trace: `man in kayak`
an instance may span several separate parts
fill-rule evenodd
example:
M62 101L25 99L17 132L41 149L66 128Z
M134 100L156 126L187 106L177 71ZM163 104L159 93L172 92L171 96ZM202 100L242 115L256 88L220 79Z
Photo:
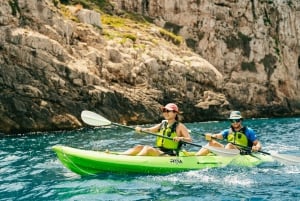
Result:
M173 139L173 140L158 136L156 140L156 147L145 145L138 145L122 153L126 155L150 156L171 155L177 155L182 145L181 141L192 142L192 140L188 130L183 123L180 122L181 118L181 113L178 108L176 104L170 103L163 107L160 108L163 114L164 119L161 123L149 128L142 128L138 126L134 129L138 132L146 131L147 132L158 133L163 136L166 136Z
M260 142L257 138L256 133L250 128L242 125L242 122L243 118L240 112L241 111L232 111L229 118L231 125L229 129L224 129L221 133L217 134L205 134L205 138L209 141L208 146L220 147L224 148L223 147L225 146L213 139L218 139L222 140L225 139L229 142L225 147L227 149L240 149L241 153L245 153L246 154L250 152L250 150L256 152L260 150L262 146ZM210 152L207 148L202 148L195 154L201 156L206 155Z

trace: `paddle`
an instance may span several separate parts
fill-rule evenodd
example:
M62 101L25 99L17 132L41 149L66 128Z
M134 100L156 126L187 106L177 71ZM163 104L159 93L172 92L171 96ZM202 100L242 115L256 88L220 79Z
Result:
M126 128L129 129L134 130L136 129L125 125L124 125L112 122L100 115L96 113L90 111L84 110L83 112L82 110L81 116L82 120L87 124L93 126L99 126L114 125ZM208 146L203 147L206 148L210 150L218 155L227 156L232 156L237 155L236 150L231 150L223 148L219 148L217 149L214 147ZM173 138L150 132L144 131L141 132L152 135L157 136L171 140L173 140ZM185 141L181 141L183 144L187 144L198 147L202 148L203 146L201 145Z
M269 155L279 162L283 164L298 165L300 165L300 157L284 154L279 154L274 152L274 153L265 152L265 151L258 150L257 152L262 153L268 155ZM251 150L251 148L246 146L238 145L239 144L231 143L233 144L247 150Z
M300 157L284 154L279 154L274 152L274 153L265 152L265 151L258 150L257 152L262 153L268 155L269 155L279 162L283 163L284 164L296 165L300 165ZM251 148L246 146L240 145L235 143L231 143L233 144L247 150L251 150ZM236 154L240 154L239 150ZM217 139L224 141L224 139ZM206 135L204 134L200 134L204 136ZM233 153L232 153L233 155L235 154ZM216 139L218 138L213 138Z

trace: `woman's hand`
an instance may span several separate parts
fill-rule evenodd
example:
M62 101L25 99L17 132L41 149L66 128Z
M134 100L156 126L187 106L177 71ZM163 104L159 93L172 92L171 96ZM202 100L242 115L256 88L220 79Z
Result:
M179 142L180 141L184 141L184 137L175 137L174 136L173 141Z
M135 128L136 133L137 132L141 132L142 130L142 128L138 126L136 127Z
M206 133L205 136L205 140L210 141L212 140L212 134L210 133Z

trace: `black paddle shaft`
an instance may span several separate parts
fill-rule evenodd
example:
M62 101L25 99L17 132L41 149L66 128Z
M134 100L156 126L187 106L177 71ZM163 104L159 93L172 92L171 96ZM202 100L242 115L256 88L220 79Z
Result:
M145 131L141 131L141 132L156 136L171 140L173 140L173 138L166 136L165 136L158 134L150 132ZM187 144L202 148L204 146L197 144L193 143L184 141L181 140L180 142L184 144ZM114 123L112 122L113 125L119 126L133 130L135 130L134 128L124 125L116 123Z

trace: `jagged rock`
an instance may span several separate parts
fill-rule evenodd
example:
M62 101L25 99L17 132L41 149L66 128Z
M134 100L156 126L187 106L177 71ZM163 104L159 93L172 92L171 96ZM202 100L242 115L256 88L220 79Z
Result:
M188 46L216 67L224 77L223 92L228 100L236 109L245 108L252 110L254 115L279 115L273 106L274 104L283 109L281 115L295 115L299 114L300 89L299 91L300 81L299 77L300 69L300 28L300 1L248 1L240 0L236 1L226 0L212 1L208 0L200 1L191 0L185 1L175 1L155 0L131 1L113 0L119 9L124 9L131 12L135 12L151 18L159 26L169 30L184 37Z
M265 33L277 34L261 27L260 7L255 18L249 11L249 3L243 3L239 8L233 1L226 1L215 4L205 1L199 5L186 1L180 7L176 6L177 12L173 13L174 5L167 5L163 2L153 1L146 7L138 7L141 12L153 17L158 17L152 9L166 9L160 11L161 21L180 33L184 33L195 42L196 53L189 49L184 42L179 43L176 39L161 31L159 27L149 24L136 24L140 22L126 21L126 28L102 24L100 15L93 11L69 7L52 0L21 0L17 1L1 1L0 6L0 86L0 133L17 133L80 128L84 125L80 118L81 111L88 109L101 114L112 121L130 124L153 123L161 119L159 107L169 102L176 102L184 113L185 121L200 121L226 118L230 109L245 108L246 115L267 115L299 114L298 68L293 64L299 62L294 56L299 53L299 43L294 43L298 39L281 40L280 55L274 55L274 46L267 45ZM241 18L241 28L232 31L233 24L228 27L220 27L234 22L232 16L229 22L220 22L230 15ZM211 17L207 12L195 14L200 8L217 12L218 19ZM197 19L202 19L202 30L197 31L193 23L197 23ZM253 22L257 32L246 27ZM283 6L276 10L279 14L288 8ZM130 6L133 1L127 1L126 7ZM290 16L282 15L284 19L294 15L294 11ZM292 31L293 37L299 35ZM119 14L123 13L118 10L113 10ZM242 39L248 41L245 45ZM197 53L208 59L203 59ZM288 79L293 75L295 79ZM74 20L77 16L80 20Z

